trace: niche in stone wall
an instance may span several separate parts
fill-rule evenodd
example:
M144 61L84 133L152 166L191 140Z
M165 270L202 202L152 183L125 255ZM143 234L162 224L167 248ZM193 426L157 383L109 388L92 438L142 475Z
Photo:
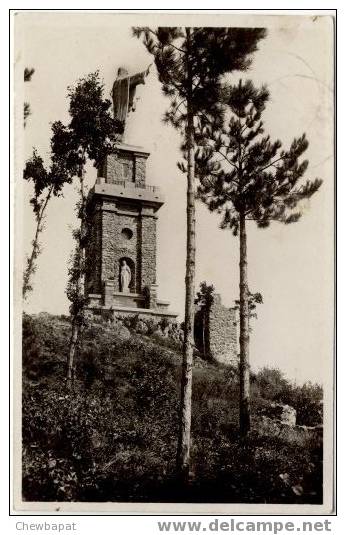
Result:
M131 229L127 228L123 228L121 232L122 239L125 241L130 241L133 236L133 231Z
M121 292L122 290L121 283L122 275L121 277L123 263L124 261L129 268L131 273L131 278L128 289L128 292L133 293L137 292L136 291L136 277L135 262L130 258L125 256L121 258L120 259L118 263L118 291Z
M121 164L122 178L126 181L134 182L135 178L135 175L134 160L132 156L122 155L120 161Z

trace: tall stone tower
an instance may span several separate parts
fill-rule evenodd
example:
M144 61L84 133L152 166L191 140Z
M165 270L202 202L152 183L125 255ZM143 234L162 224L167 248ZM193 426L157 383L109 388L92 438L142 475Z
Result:
M138 147L122 143L117 145L115 153L108 156L99 171L95 186L90 192L88 204L88 215L91 237L86 252L87 273L86 278L86 289L90 309L111 309L117 314L137 313L153 316L166 316L174 319L177 315L168 311L169 303L159 300L157 296L156 266L157 250L156 237L157 213L164 202L163 197L158 187L146 184L146 163L149 153ZM122 282L122 267L125 263L129 274L126 287Z
M169 303L159 300L157 294L156 267L157 246L156 241L157 212L164 202L158 187L146 184L146 163L149 153L138 147L121 142L116 146L114 154L109 154L98 171L98 179L88 198L88 222L91 237L86 250L86 280L85 287L89 310L98 313L104 309L113 311L114 315L127 315L135 313L144 316L176 318L177 314L168 311ZM135 110L135 95L137 85L144 84L149 71L149 66L145 71L130 76L125 68L119 68L112 90L114 117L124 125L124 138L126 131L127 114Z

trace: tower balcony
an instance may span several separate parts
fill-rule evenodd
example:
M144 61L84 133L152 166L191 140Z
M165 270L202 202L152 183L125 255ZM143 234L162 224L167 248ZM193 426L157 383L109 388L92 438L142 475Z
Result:
M104 177L98 177L92 192L96 195L99 195L113 197L120 199L149 203L155 207L155 211L159 209L164 203L164 197L159 187L126 180L115 180L111 183L107 182Z

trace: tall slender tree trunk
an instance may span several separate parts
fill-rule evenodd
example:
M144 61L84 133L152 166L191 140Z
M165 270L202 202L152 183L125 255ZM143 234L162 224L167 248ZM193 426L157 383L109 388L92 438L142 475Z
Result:
M240 432L242 436L246 435L250 428L250 376L249 353L249 332L248 297L247 264L247 240L245 216L242 212L239 219L240 225L239 233L240 255L239 265L240 271L240 282L239 286L240 292L240 334L239 338L240 346L240 391L239 414L239 422Z
M43 231L42 224L45 215L45 211L52 194L54 186L52 185L49 189L45 200L37 217L36 222L36 229L34 239L32 243L32 251L25 270L23 277L23 287L22 292L24 300L26 299L28 293L31 288L30 282L32 277L34 273L34 266L35 260L39 253L39 243L38 245L39 234Z
M80 224L80 234L78 248L79 275L77 285L78 297L84 292L84 250L82 242L84 236L85 226L85 206L84 177L85 173L84 168L81 168L79 173L80 183L80 195L81 199L80 216L81 219ZM75 372L75 357L79 340L81 328L81 314L82 312L78 307L72 319L72 331L70 341L68 358L67 359L67 385L68 389L71 389L73 383Z
M187 247L186 256L185 297L185 322L183 356L181 384L181 397L177 459L177 470L179 479L185 484L188 482L190 462L190 449L192 386L193 354L194 340L194 306L195 284L195 168L194 139L194 116L192 106L192 76L189 55L189 50L187 56L187 73L189 93L187 100L187 120L186 131L187 153ZM187 42L187 46L189 46L190 36L190 29L186 28Z
M77 347L79 334L79 330L75 319L73 319L72 324L72 332L71 334L69 350L67 366L67 383L69 388L71 388L73 382L74 376L75 355Z

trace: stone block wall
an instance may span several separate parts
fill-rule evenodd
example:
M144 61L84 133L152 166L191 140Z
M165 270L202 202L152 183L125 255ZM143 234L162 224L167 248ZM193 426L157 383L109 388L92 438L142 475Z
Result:
M90 233L90 240L86 250L86 289L87 293L101 293L102 290L101 285L101 274L102 264L101 260L102 240L102 213L100 209L100 204L97 204L90 215L91 220Z
M120 181L132 182L139 187L144 187L146 180L146 165L147 155L131 151L131 153L121 150L117 153L108 155L98 172L98 176L105 178L105 182L110 184L119 182Z
M156 283L156 217L147 215L141 217L141 255L142 289L145 287L149 287Z
M115 183L120 180L124 180L132 182L136 181L135 180L135 162L134 157L130 154L122 154L120 157L115 154L110 154L112 155L108 155L102 169L102 172L106 180L106 183Z
M140 272L140 266L138 260L140 253L139 249L140 237L140 227L138 215L123 215L114 211L102 210L102 268L101 277L103 281L111 279L115 281L115 290L119 292L120 259L125 258L130 260L129 264L132 272L132 279L130 285L131 291L139 293L141 289ZM125 232L132 233L132 237L128 238Z
M135 182L137 186L145 186L146 178L146 157L138 156L136 156L135 161Z
M125 258L132 272L130 292L141 294L145 287L149 288L156 283L156 232L157 218L154 214L153 209L147 208L139 208L129 211L129 207L120 203L116 200L100 198L95 204L91 218L91 240L86 252L88 267L86 290L89 293L103 293L104 281L113 281L115 291L119 292L120 261Z
M232 364L236 365L238 363L237 348L237 334L236 311L235 309L230 309L222 305L220 296L217 293L214 297L214 301L209 311L208 326L208 338L209 354L218 361L227 364Z
M95 296L95 301L101 293L104 306L110 306L113 300L116 305L116 293L120 291L120 262L125 259L131 270L130 292L137 301L154 310L158 308L156 284L156 241L157 211L163 203L162 197L154 193L152 188L146 186L146 162L149 155L138 147L120 144L114 154L109 154L98 171L99 178L89 200L92 238L86 253L90 267L87 277L86 292ZM162 303L161 310L167 309L168 304Z

